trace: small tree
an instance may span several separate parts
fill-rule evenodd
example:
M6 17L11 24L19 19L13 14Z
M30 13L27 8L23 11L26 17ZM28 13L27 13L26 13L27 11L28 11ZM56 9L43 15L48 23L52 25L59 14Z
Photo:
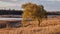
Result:
M23 21L26 19L30 19L34 20L37 19L39 23L38 26L40 26L40 22L41 23L43 18L47 17L47 13L46 15L47 12L45 11L43 6L41 5L40 5L29 3L25 4L23 4L22 7L24 10L23 14L22 15Z

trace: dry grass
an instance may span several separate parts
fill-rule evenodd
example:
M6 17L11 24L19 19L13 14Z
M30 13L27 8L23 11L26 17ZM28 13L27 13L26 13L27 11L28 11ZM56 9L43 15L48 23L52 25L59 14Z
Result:
M38 21L34 21L29 23L30 24L32 24L26 27L14 28L6 29L8 28L2 29L0 29L0 34L60 34L60 16L58 17L50 18L49 17L47 21L45 20L44 19L40 26L42 27L37 27Z

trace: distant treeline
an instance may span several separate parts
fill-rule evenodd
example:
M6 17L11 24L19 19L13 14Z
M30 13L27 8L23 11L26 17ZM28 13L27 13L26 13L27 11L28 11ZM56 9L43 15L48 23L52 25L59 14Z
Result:
M23 11L21 10L0 10L0 15L22 15ZM60 12L58 11L54 12L47 12L47 15L60 15Z
M60 12L56 11L57 12L47 12L47 15L60 15Z
M22 10L0 10L0 15L20 15L24 12Z

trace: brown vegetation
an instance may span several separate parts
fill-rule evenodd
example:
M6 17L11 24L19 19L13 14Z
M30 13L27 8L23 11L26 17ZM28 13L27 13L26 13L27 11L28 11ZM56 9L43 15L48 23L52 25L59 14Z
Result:
M57 17L51 18L49 17L47 21L46 20L42 21L41 25L40 26L42 27L37 27L37 22L39 21L33 21L33 23L30 22L29 21L27 25L29 26L25 27L15 28L8 29L4 28L5 29L0 29L0 34L60 34L60 16L55 16ZM30 24L32 25L29 25Z

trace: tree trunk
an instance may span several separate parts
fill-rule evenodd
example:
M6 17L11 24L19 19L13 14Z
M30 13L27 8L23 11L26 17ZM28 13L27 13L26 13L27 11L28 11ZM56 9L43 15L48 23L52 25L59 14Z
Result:
M39 22L38 25L40 28L40 24L42 20L42 19L40 20L39 18L38 21Z

